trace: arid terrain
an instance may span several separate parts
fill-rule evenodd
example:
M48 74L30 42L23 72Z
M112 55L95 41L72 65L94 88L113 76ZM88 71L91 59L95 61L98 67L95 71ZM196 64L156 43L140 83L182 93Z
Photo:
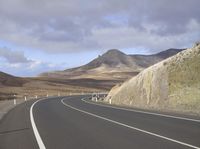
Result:
M77 68L69 69L62 71L44 73L37 77L27 78L14 77L14 76L1 72L0 73L0 99L13 99L15 94L17 96L14 98L25 98L23 97L31 98L49 96L66 95L78 93L106 92L108 92L111 88L117 84L122 82L132 77L132 76L136 76L139 72L152 65L181 51L183 51L179 49L170 49L160 53L152 55L127 55L118 50L110 50L101 56L100 56L89 63L85 65L81 66Z
M12 76L1 72L0 74L1 78L0 79L1 83L0 88L0 98L1 100L6 99L13 99L15 94L17 99L18 98L24 98L24 96L27 96L27 98L35 98L36 94L39 97L43 97L48 95L51 96L66 95L80 93L104 92L105 92L112 86L117 82L105 80L107 81L98 81L90 79L79 79L75 80L59 79L42 78L38 77L34 78L21 78Z
M189 113L190 114L200 114L200 67L200 44L198 43L193 47L179 53L144 70L136 76L131 79L120 85L115 86L110 92L107 98L107 101L111 101L115 104L125 105L142 108L161 110L170 110Z

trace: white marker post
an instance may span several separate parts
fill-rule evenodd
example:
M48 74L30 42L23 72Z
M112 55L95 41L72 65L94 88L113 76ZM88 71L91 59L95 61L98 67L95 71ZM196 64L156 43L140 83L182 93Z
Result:
M59 98L60 94L58 91L58 96Z
M13 99L14 105L16 105L16 98L15 100L16 95L14 95L14 101Z
M109 104L112 104L112 101L110 97L109 102Z
M25 95L24 100L25 101L27 101L27 97Z
M35 98L36 99L39 97L36 95Z
M97 93L95 98L96 100L97 103L98 96Z

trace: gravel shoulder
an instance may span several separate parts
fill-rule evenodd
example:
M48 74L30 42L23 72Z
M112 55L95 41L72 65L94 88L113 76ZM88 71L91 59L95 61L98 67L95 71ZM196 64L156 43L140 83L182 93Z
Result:
M6 113L13 108L19 104L23 102L23 100L19 99L17 100L16 101L16 105L14 105L14 101L12 100L6 100L0 101L0 121Z

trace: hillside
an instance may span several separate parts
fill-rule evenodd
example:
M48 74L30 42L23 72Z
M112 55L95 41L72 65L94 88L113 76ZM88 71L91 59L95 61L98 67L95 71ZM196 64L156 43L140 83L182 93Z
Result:
M127 55L124 53L116 49L113 49L108 51L101 56L100 56L89 63L85 65L75 68L69 69L62 71L50 72L41 74L40 76L43 77L58 78L58 77L62 78L75 79L86 78L95 79L102 80L100 79L109 80L125 80L131 77L136 75L141 71L146 68L154 64L179 52L183 50L181 49L171 49L152 55Z
M69 80L65 79L65 80L58 78L52 78L54 79L48 78L41 78L37 77L33 78L23 78L17 77L7 74L3 72L0 72L0 100L5 100L9 99L18 98L23 100L25 95L28 99L33 98L35 98L35 96L40 97L46 97L47 95L52 96L58 96L58 94L63 95L68 95L72 94L79 93L79 94L85 92L85 93L98 92L98 91L102 92L106 91L111 88L111 84L113 87L113 85L117 83L117 82L112 81L112 82L107 81L109 80L102 81L104 80L100 81L89 79L85 79Z
M26 80L21 78L10 75L0 71L0 87L3 86L22 86L26 81Z
M14 94L14 93L11 89L9 92L5 91L7 92L3 91L7 88L20 87L24 86L22 85L24 84L28 81L25 79L19 78L8 74L0 71L0 100L5 99L12 99Z
M110 92L106 99L107 101L111 100L115 104L125 105L137 107L142 108L154 109L165 110L182 111L195 114L200 114L200 44L196 44L195 46L191 48L181 52L176 55L171 57L148 68L143 71L136 76L122 84L114 87Z

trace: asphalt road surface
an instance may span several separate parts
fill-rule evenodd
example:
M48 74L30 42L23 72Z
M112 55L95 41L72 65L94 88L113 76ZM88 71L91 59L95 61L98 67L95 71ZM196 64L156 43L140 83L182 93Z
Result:
M200 121L196 120L178 117L171 117L164 115L155 114L147 112L140 112L103 106L94 104L87 100L82 100L85 96L71 96L69 97L54 97L38 101L29 101L17 106L8 113L4 117L0 122L0 149L36 149L40 148L47 149L191 149L193 148L200 149Z

